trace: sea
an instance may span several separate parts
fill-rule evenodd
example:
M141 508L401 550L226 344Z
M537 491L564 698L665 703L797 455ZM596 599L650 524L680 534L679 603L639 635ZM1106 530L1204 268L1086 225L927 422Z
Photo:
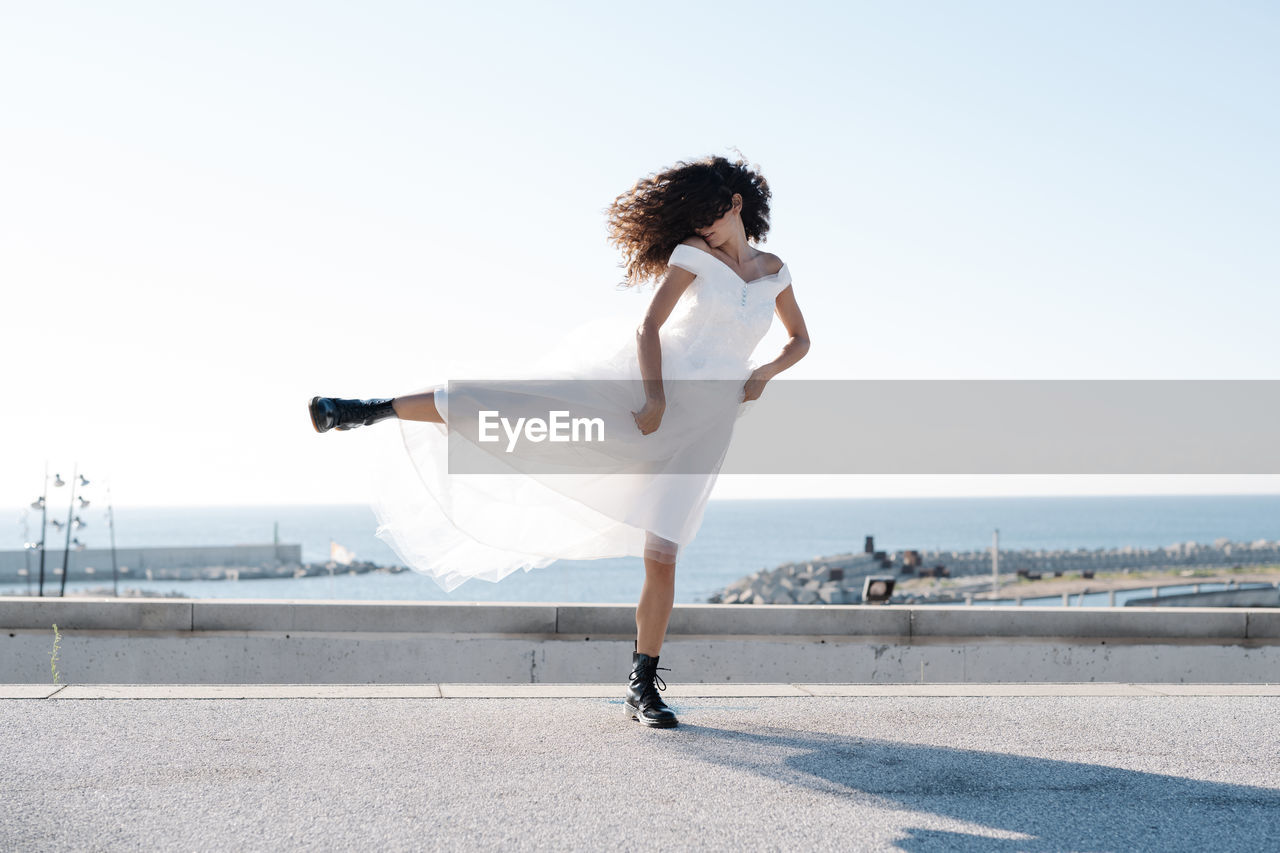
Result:
M927 549L966 550L989 548L997 527L1001 549L1150 547L1189 542L1280 540L1280 495L1233 495L1087 496L711 500L695 542L683 549L677 565L676 602L696 604L736 580L759 569L820 556L863 551L865 536L873 536L876 550ZM200 598L578 602L635 603L645 574L639 557L559 562L543 568L517 572L497 583L472 579L448 594L429 577L413 571L280 579L151 582L135 578L121 581L121 587ZM304 562L327 562L332 540L354 553L357 559L390 566L401 562L390 548L375 536L376 520L368 505L127 508L114 509L116 547L193 546L272 543L301 544ZM22 549L24 541L38 539L39 511L13 509L0 549ZM75 534L88 548L110 548L106 510L94 506L78 514L87 524ZM110 572L90 580L69 578L70 592L111 586ZM0 594L24 594L26 584L0 585ZM48 541L62 541L51 527Z

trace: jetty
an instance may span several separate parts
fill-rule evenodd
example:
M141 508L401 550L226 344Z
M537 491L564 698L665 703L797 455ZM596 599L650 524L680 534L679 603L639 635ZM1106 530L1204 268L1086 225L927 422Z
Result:
M138 581L243 580L273 578L293 578L376 572L399 572L407 569L400 566L383 566L367 561L303 563L301 544L266 543L222 546L138 547L70 550L66 555L68 579L83 581L120 579ZM34 583L39 573L40 552L33 550L0 550L0 585L21 585ZM62 577L63 549L50 547L45 552L45 583Z
M992 575L993 553L991 548L972 550L875 550L873 536L867 536L863 552L820 556L806 561L788 562L771 569L763 568L742 578L710 596L708 603L739 604L860 604L864 585L868 577L890 576L903 582L915 578L960 578ZM1088 581L1098 574L1120 572L1190 572L1207 569L1236 569L1254 566L1280 565L1280 541L1261 539L1251 542L1234 542L1222 537L1209 544L1185 542L1152 548L1126 546L1118 548L1036 549L998 549L999 574L1011 581L1017 578L1063 577L1071 572Z

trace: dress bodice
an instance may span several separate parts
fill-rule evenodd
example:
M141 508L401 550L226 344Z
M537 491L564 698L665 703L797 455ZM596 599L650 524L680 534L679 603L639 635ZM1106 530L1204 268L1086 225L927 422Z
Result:
M792 281L786 264L776 273L746 282L727 264L710 253L683 243L673 249L669 263L695 273L695 279L683 293L661 331L665 376L735 378L746 375L751 354L771 325L776 298Z

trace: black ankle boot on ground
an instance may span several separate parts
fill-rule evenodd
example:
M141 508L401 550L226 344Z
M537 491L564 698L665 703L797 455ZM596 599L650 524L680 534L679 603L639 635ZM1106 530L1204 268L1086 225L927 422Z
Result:
M635 651L633 655L633 665L628 693L624 703L628 717L651 727L673 727L677 725L677 718L661 697L658 691L666 688L665 684L657 673L659 656L651 656Z
M309 402L309 410L313 426L317 432L323 433L331 429L346 430L375 423L384 419L396 417L392 398L363 400L320 397L316 396Z

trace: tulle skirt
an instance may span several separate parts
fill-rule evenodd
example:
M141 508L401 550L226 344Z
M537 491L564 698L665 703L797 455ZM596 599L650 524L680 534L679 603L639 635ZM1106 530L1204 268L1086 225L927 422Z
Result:
M676 330L662 340L663 378L721 380L710 384L665 382L666 407L660 427L642 436L631 414L644 406L633 321L612 318L584 324L561 338L559 345L533 362L499 371L491 367L467 371L468 376L442 378L411 393L434 393L438 409L450 425L471 380L517 386L526 380L605 380L574 384L576 399L564 403L597 411L625 441L610 444L610 457L596 469L570 474L517 471L510 473L458 473L460 457L490 452L467 445L444 424L396 419L393 428L379 427L370 473L371 504L378 522L376 533L410 569L430 576L447 592L473 578L496 582L515 571L542 568L559 559L580 560L632 556L675 562L680 548L694 540L735 424L752 404L742 401L742 386L752 370L746 359L696 353Z

